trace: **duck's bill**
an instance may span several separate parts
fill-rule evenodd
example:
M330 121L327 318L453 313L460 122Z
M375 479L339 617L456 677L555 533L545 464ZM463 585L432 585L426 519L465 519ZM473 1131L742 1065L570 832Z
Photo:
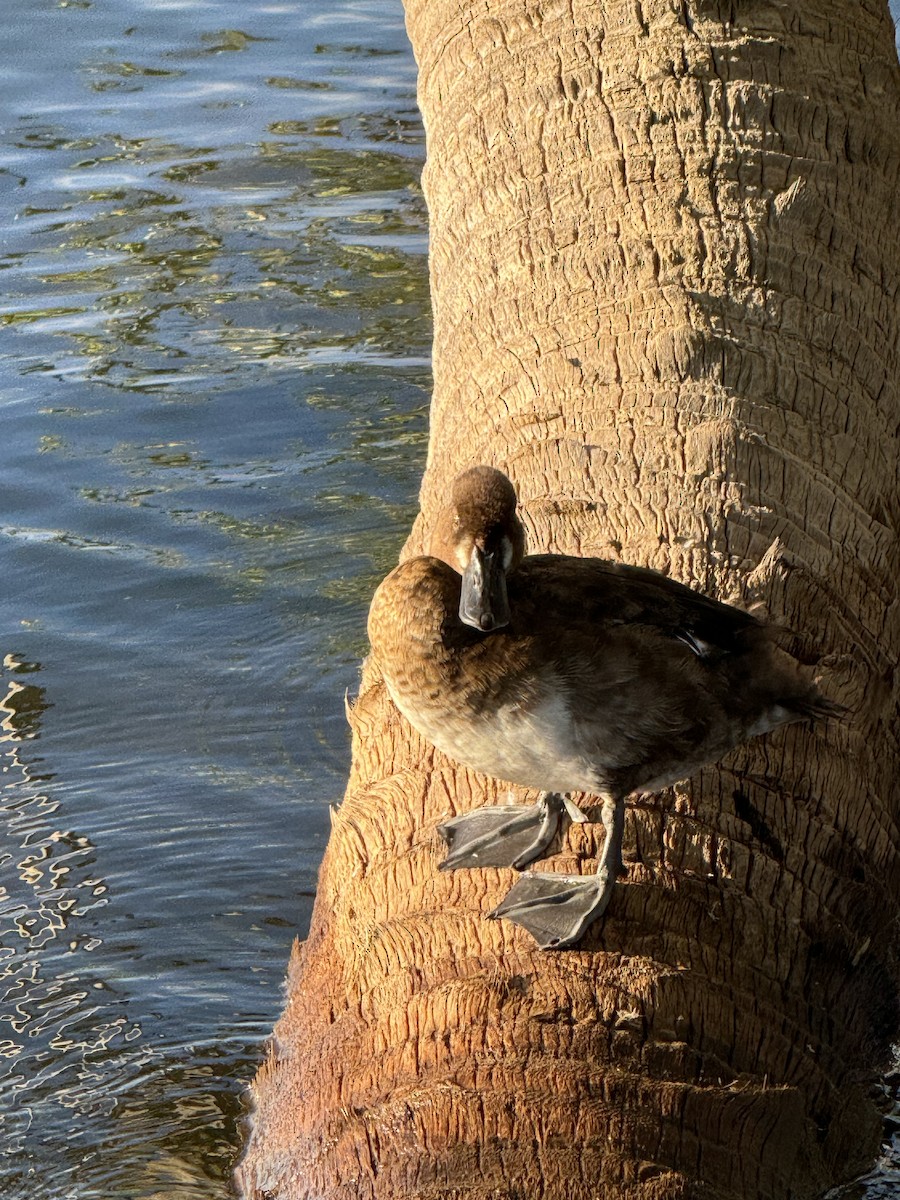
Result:
M462 577L462 583L459 616L464 623L476 629L486 632L503 627L509 623L510 617L505 574L501 552L486 552L475 546Z

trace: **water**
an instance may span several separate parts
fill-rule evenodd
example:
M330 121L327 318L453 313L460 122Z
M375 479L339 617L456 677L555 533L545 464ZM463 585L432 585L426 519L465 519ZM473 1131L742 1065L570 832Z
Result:
M331 804L342 795L350 752L341 696L357 679L369 593L392 564L412 517L425 448L430 334L425 261L426 221L418 181L424 150L400 0L60 0L20 0L6 6L0 96L0 407L0 662L0 1194L7 1200L185 1200L224 1196L240 1142L241 1096L280 1008L289 943L306 929ZM888 1195L897 1178L888 1160L860 1195Z
M430 342L424 208L418 184L424 148L399 0L311 3L20 0L5 13L0 131L0 327L0 579L0 740L0 1193L7 1199L222 1197L240 1141L241 1095L282 1004L281 984L292 937L305 934L331 803L341 798L350 756L342 693L357 681L369 593L391 564L411 520L425 448Z

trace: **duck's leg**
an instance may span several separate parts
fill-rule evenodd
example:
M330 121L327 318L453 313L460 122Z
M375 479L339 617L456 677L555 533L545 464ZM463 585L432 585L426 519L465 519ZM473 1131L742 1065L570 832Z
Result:
M607 906L622 865L622 841L624 826L624 800L604 797L602 819L606 835L595 875L575 876L540 873L527 873L517 882L497 908L488 915L492 918L507 918L522 926L530 932L541 949L563 949L578 941L592 922L601 916Z
M439 826L438 831L448 845L448 855L440 865L442 869L485 866L511 866L519 869L542 854L555 836L561 813L565 810L572 820L588 820L567 797L554 793L544 792L532 806L509 805L485 807L461 815Z

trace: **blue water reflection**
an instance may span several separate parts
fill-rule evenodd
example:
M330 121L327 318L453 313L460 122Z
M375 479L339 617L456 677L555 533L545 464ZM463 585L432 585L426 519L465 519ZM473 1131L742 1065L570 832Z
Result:
M321 4L23 0L5 18L5 66L0 78L0 195L6 212L0 244L0 395L4 434L0 447L1 696L0 887L0 1192L5 1197L221 1197L239 1141L240 1095L281 1004L281 982L292 937L306 928L331 803L343 793L349 753L342 694L357 681L366 606L374 583L392 564L412 516L425 446L430 341L424 210L418 183L424 148L399 0Z

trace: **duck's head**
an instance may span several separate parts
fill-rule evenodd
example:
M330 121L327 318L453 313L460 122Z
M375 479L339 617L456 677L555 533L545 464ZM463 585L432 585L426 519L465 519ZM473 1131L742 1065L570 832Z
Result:
M525 552L524 530L516 514L516 493L509 479L500 471L488 466L476 466L462 473L453 482L450 502L440 514L431 543L431 552L462 575L459 616L464 623L485 633L509 624L510 616L505 577L520 564Z

